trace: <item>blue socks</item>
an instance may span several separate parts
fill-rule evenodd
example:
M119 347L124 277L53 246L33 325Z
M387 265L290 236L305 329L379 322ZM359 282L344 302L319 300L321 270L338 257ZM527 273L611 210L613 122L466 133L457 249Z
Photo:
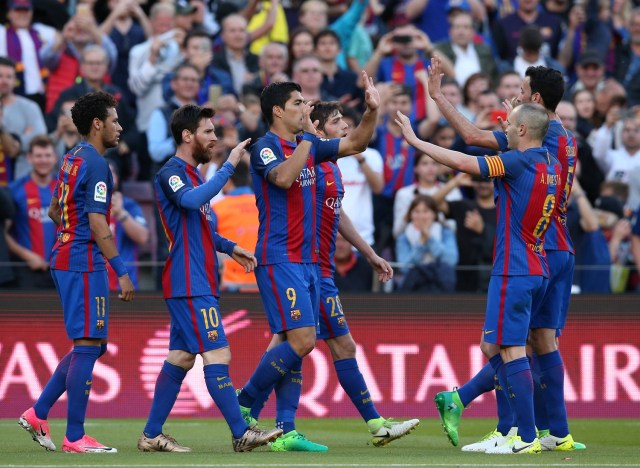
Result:
M291 367L289 372L275 384L276 404L276 428L282 429L284 434L289 432L295 430L295 417L302 389L302 359Z
M540 369L540 381L542 390L542 394L548 419L550 433L554 436L561 438L565 437L569 434L569 430L564 397L564 365L559 351L557 350L537 357Z
M296 353L288 342L284 342L270 350L264 355L253 374L238 397L239 405L251 408L260 394L282 379L289 371L293 367L297 365L301 367L302 359Z
M96 346L75 346L71 355L66 381L66 387L68 395L67 427L66 434L67 439L71 442L75 442L84 436L84 423L88 401L92 383L92 374L94 365L100 354L101 347Z
M458 389L458 395L462 403L465 408L473 401L482 394L491 391L494 387L494 381L495 371L490 363L484 366L474 377Z
M174 405L180 390L181 385L187 373L184 369L180 367L165 361L156 382L153 400L148 420L143 432L148 437L153 438L157 436L162 432L162 428L170 412Z
M512 427L517 425L515 418L515 408L513 407L512 400L508 387L506 368L499 353L491 358L489 362L495 374L494 381L494 385L497 404L498 421L497 430L505 436Z
M236 393L229 375L229 366L226 364L209 364L204 367L204 372L205 380L209 393L225 419L230 428L234 438L241 438L248 427L241 414L238 404Z
M50 409L66 390L66 379L72 355L71 351L62 358L45 387L42 393L34 405L34 410L38 418L46 420ZM100 353L98 358L105 354L108 345L105 343L100 346Z
M252 417L258 420L262 410L264 407L269 397L274 390L275 384L268 386L267 389L260 393L256 399L251 407L251 411L250 413Z
M357 362L355 358L350 358L334 362L339 382L358 410L365 422L380 417L373 402L365 381L359 369Z
M539 430L549 430L549 423L546 410L542 385L540 378L540 372L539 361L537 355L533 354L530 359L531 368L534 385L534 415L536 428Z
M533 403L533 381L530 366L527 357L523 357L507 363L502 367L505 367L510 391L513 395L513 403L517 417L518 424L518 434L524 442L531 442L537 437L535 427Z

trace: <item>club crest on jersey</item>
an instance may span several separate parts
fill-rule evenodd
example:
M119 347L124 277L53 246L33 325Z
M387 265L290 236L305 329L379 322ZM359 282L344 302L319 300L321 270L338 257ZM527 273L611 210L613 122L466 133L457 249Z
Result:
M267 165L271 162L276 160L276 156L270 148L263 148L260 152L260 157L262 160L263 164Z
M219 336L217 331L216 330L212 330L207 332L207 336L208 340L213 342L216 341L217 341L218 337Z
M101 181L100 181L96 183L94 191L94 201L105 203L106 203L107 199L107 186L105 182Z
M301 314L300 310L296 309L297 310L292 310L290 314L292 320L296 321L300 320L301 316Z
M185 185L182 181L180 177L178 175L174 175L170 177L168 181L169 185L173 192L176 192Z

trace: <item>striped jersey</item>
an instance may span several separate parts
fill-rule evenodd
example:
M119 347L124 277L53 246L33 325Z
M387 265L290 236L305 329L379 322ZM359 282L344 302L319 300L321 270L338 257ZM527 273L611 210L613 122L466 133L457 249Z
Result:
M48 186L40 187L32 178L30 174L15 181L10 185L10 189L16 209L16 214L13 220L12 230L16 241L23 247L37 254L48 262L56 239L56 226L48 215L48 210L53 192L57 185L57 179L53 178Z
M61 214L61 224L57 230L57 239L53 248L50 265L51 269L84 272L100 271L105 270L105 260L91 233L88 214L93 213L105 214L108 224L110 220L110 209L113 181L107 162L89 142L81 142L65 155L58 176L58 184L53 195L58 198Z
M539 275L548 277L548 269L544 247L544 236L554 214L556 200L560 192L561 167L557 159L544 148L532 148L523 152L514 150L495 156L477 158L482 176L494 178L494 184L496 192L496 236L494 246L494 260L492 274L508 276L525 275Z
M383 82L393 82L408 86L414 91L412 109L409 117L413 121L418 121L426 118L427 109L426 105L427 101L426 90L422 83L415 78L415 73L421 70L427 70L430 65L430 60L418 59L414 64L404 64L395 57L386 57L380 63L377 76L378 81Z
M325 278L333 278L335 270L334 254L340 218L340 211L344 190L341 174L337 164L330 162L325 162L316 167L317 181L316 197L317 231L317 243L319 247L319 257L321 276Z
M162 273L163 298L191 297L210 295L219 297L218 266L216 250L231 255L236 244L216 234L213 212L208 201L197 210L188 210L180 207L180 201L184 194L203 184L200 172L180 158L174 156L160 169L155 178L155 187L158 207L161 221L169 246L169 254Z
M567 223L567 206L574 178L578 157L576 137L557 120L551 120L548 131L543 141L544 147L557 158L562 167L560 195L557 200L557 207L548 230L545 235L545 250L551 250L568 251L575 254L575 250L572 242ZM506 135L502 132L493 132L502 151L507 151L507 142Z
M259 229L255 255L260 265L283 263L313 263L318 261L318 249L316 231L316 164L329 159L337 157L340 139L318 139L313 143L308 159L299 176L288 190L281 189L268 181L268 173L291 156L301 140L299 136L294 143L281 138L269 131L265 136L257 140L251 148L251 174L259 215Z
M384 187L382 193L383 196L390 198L394 197L397 191L402 188L412 184L415 179L414 171L415 149L406 143L401 135L396 137L387 130L385 125L377 128L377 138L372 146L379 151L383 159L383 167Z

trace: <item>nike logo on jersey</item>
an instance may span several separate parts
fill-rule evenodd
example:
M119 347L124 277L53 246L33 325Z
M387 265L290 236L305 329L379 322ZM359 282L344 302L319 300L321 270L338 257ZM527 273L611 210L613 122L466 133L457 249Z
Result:
M330 186L336 183L334 182L336 181L327 181L327 184L325 185Z

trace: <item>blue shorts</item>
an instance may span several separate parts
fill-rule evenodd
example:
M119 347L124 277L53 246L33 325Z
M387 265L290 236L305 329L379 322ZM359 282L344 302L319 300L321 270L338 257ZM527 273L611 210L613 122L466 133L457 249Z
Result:
M322 278L320 283L319 330L316 338L325 340L345 335L349 333L349 329L339 297L339 293L332 278Z
M318 268L316 264L310 263L281 263L269 265L259 266L255 271L257 283L265 309L268 322L272 333L278 333L293 329L305 327L313 327L317 329L319 301Z
M549 267L549 279L545 295L541 303L534 306L532 315L530 328L546 328L560 330L565 326L570 299L573 280L574 266L575 257L569 251L547 251L546 254Z
M522 346L526 345L532 310L532 306L542 300L548 279L541 276L491 276L489 283L487 305L483 335L485 342L506 346Z
M216 296L197 296L195 297L169 298L165 300L170 313L170 350L182 350L194 354L200 354L207 351L223 348L229 346L223 327L221 314Z
M81 272L61 270L51 270L52 277L61 300L66 331L69 339L91 338L96 339L103 339L108 337L109 307L109 292L107 271Z

